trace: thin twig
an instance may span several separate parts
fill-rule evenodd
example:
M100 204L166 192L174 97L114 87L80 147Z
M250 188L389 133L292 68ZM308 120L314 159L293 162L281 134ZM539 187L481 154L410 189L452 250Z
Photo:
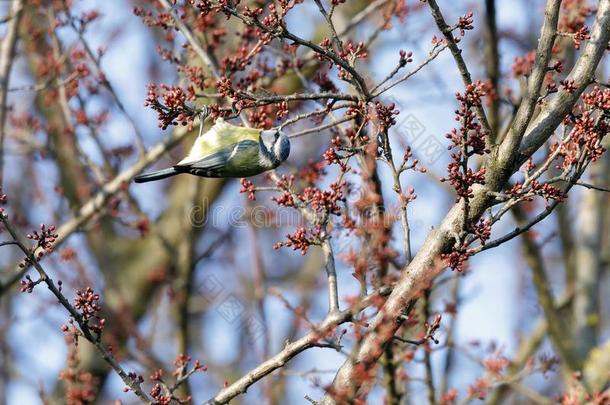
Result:
M329 311L329 313L334 313L339 311L339 303L338 294L337 277L336 273L334 256L330 239L326 238L322 245L322 249L324 253L325 266L328 280Z
M465 86L472 85L472 80L471 75L463 58L461 49L458 46L452 32L452 28L446 22L438 5L435 0L428 0L428 3L431 9L432 15L439 29L444 36L448 46L453 56ZM492 132L487 118L485 112L481 106L477 106L476 109L477 115L483 127L488 134Z
M347 116L336 121L325 125L308 129L298 132L290 134L288 138L295 138L306 135L312 133L316 133L336 126L342 123L347 122L353 120L353 117Z

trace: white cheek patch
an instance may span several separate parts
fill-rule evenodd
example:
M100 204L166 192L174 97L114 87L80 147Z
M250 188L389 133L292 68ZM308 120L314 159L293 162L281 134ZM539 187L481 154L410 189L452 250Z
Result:
M282 147L282 142L281 138L278 138L275 143L274 148L274 153L275 157L279 160L281 155Z
M261 153L259 153L259 164L263 167L271 167L273 166L273 162L265 155Z

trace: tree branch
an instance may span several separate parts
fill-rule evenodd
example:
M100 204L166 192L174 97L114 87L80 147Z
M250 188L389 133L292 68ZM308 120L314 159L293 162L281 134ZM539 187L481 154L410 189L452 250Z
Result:
M18 27L21 19L23 7L23 0L14 0L11 4L9 11L11 18L8 22L6 33L0 45L0 188L3 183L4 153L4 144L6 133L6 122L8 109L6 104L7 100L8 87L11 68L13 63L15 47L18 35Z
M435 0L428 0L429 5L434 19L437 26L445 38L448 46L452 54L457 66L465 86L472 84L472 78L462 55L462 51L458 46L452 32L452 28L447 24L438 5ZM477 115L484 129L491 135L492 131L484 110L482 106L477 106L476 109Z
M330 393L325 396L321 403L326 405L335 403L332 393L350 392L355 387L357 392L365 377L358 370L366 370L371 376L382 353L383 344L390 339L401 324L400 317L410 300L416 297L445 267L440 261L441 254L449 251L463 224L463 203L458 203L452 207L438 228L430 232L414 259L403 271L400 279L390 296L373 320L356 354L342 365L334 379ZM469 206L470 223L476 222L493 202L488 193L494 191L500 191L517 168L519 162L524 161L536 151L537 147L527 147L519 150L519 127L524 123L520 120L515 120L508 142L504 141L499 150L486 158L487 177L485 185L476 187ZM579 59L572 75L576 83L590 82L591 74L599 63L607 45L610 34L610 0L601 0L599 6L595 23L592 30L592 39ZM532 146L549 138L568 111L572 108L578 97L561 91L557 98L560 102L553 101L541 116L526 134ZM541 44L547 44L549 40L548 36L554 36L551 22L555 20L557 16L546 15ZM547 9L555 10L557 0L550 0L547 4ZM522 154L515 160L518 151ZM514 143L512 148L507 146Z

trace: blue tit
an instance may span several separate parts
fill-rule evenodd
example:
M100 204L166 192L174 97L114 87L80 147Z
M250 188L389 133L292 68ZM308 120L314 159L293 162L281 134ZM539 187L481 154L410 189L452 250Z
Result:
M140 183L162 179L183 173L204 177L225 178L236 178L253 176L276 168L289 157L290 143L285 133L279 129L263 130L232 125L219 118L213 126L204 134L201 130L188 155L182 160L172 167L135 177L135 182Z

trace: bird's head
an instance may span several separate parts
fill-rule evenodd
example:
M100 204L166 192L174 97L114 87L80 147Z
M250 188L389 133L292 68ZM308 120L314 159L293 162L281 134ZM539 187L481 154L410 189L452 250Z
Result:
M272 162L275 167L279 166L283 162L288 158L290 151L290 143L288 138L284 132L276 128L261 131L260 139L262 153Z

